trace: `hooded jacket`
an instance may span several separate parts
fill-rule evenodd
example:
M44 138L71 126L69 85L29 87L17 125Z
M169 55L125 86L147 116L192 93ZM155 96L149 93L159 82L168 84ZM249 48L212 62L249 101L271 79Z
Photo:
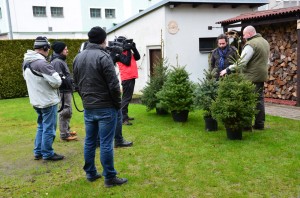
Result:
M116 73L112 59L108 53L98 45L92 43L88 43L85 50L84 50L76 56L73 65L73 69L74 81L77 85L79 90L78 91L82 99L84 108L86 109L90 109L105 108L114 107L119 110L121 106L121 97L119 81L117 77Z
M50 61L54 68L57 73L61 74L67 78L68 80L73 81L72 77L71 76L69 68L65 60L66 60L66 56L61 55L56 53L53 53L53 54ZM68 86L63 86L63 82L59 89L62 94L62 92L67 93L72 93L73 91L72 87Z
M24 55L24 61L22 65L23 71L23 76L26 82L30 103L35 107L40 108L44 108L58 104L60 100L59 95L58 89L62 82L60 77L58 73L54 69L52 65L47 62L44 56L32 50L28 50ZM33 71L42 76L38 76L32 73L32 71L28 68L24 68L25 64L30 62L30 66Z

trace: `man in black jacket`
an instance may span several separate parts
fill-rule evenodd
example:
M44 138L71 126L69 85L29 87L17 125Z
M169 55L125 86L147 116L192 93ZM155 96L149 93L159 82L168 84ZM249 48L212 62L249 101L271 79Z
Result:
M87 181L94 181L102 176L97 171L95 165L95 156L97 136L99 134L100 142L100 160L103 167L103 176L106 178L104 183L106 187L111 187L117 185L121 185L127 182L127 179L123 178L118 178L116 175L117 173L114 167L113 143L117 120L117 113L121 106L121 96L119 82L115 70L113 62L109 54L105 53L106 41L106 33L101 27L93 27L88 33L89 41L85 50L78 54L75 59L73 64L74 80L78 87L78 91L82 99L84 108L84 117L86 134L84 148L84 154L85 164L83 168L86 173Z
M222 70L228 68L231 63L231 58L237 58L237 51L235 47L234 46L230 46L228 42L228 37L224 34L222 34L217 37L217 43L218 47L212 51L210 62L210 66L214 69L214 68L218 68L217 69L216 79L219 79L220 73Z

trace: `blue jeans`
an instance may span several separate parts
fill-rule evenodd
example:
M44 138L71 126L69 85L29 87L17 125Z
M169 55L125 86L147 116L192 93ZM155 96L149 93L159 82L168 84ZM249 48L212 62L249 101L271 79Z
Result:
M54 155L54 151L52 147L53 142L55 138L56 129L57 117L57 105L56 105L45 108L40 108L34 107L34 108L38 115L37 122L38 125L37 128L36 136L34 146L34 155L37 156L42 156L44 160L45 159L52 157Z
M103 176L108 179L115 177L117 173L114 167L114 162L113 141L116 127L117 119L117 110L114 108L103 108L99 109L84 109L84 117L86 134L85 141L84 150L84 154L85 164L83 168L85 170L87 179L96 175L97 171L95 165L95 152L96 150L97 134L100 138L100 161L102 165L103 169Z

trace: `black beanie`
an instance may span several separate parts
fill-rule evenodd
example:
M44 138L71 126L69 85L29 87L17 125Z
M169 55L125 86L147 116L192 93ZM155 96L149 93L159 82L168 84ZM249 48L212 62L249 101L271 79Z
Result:
M44 37L40 36L36 38L34 42L34 49L40 49L44 47L45 46L47 46L48 50L50 47L50 43L46 37Z
M65 49L66 45L64 42L56 41L51 45L53 46L51 46L54 52L58 54L59 54Z
M107 35L106 34L106 33L101 27L97 26L95 27L93 27L88 33L89 41L90 43L101 44L105 41Z

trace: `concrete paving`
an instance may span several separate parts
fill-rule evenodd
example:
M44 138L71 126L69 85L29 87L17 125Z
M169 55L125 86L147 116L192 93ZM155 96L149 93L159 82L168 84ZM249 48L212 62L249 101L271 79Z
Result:
M266 114L276 116L292 119L296 120L300 120L300 107L294 106L283 105L271 103L265 102L265 110Z

